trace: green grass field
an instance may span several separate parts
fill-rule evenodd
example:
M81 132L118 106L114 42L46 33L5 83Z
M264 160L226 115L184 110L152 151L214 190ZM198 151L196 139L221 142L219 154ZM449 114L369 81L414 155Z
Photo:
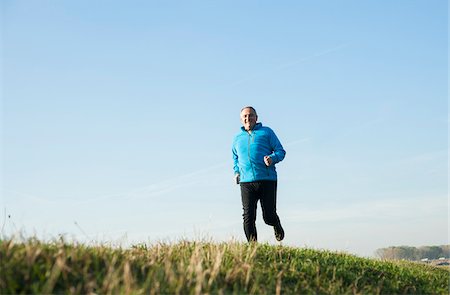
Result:
M161 243L153 245L140 245L127 249L104 246L88 246L60 241L46 243L33 239L20 243L10 239L0 241L0 255L1 267L0 294L24 293L28 294L57 293L85 294L89 293L106 294L449 294L449 269L408 262L382 261L357 257L347 254L316 250L259 244L193 242L184 241L172 244Z

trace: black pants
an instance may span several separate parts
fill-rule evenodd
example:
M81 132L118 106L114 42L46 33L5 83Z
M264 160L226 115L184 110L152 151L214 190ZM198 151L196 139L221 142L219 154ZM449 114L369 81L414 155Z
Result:
M256 218L257 203L259 199L263 214L263 218L266 224L273 226L280 223L279 217L276 212L276 201L277 181L258 181L256 182L240 183L243 211L243 222L245 234L248 241L257 241L257 234L255 222Z

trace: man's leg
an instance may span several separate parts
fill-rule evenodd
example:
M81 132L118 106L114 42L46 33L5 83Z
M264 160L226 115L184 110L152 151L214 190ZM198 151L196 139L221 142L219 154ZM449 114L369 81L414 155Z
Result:
M258 197L255 189L255 185L252 183L240 183L241 192L241 196L243 209L243 224L244 230L246 237L249 242L253 241L257 241L257 234L255 222L256 222L256 214Z
M274 227L275 235L277 240L280 241L284 238L284 231L281 225L279 217L276 211L277 187L277 181L263 181L261 188L261 205L263 214L263 218L266 224L270 225Z

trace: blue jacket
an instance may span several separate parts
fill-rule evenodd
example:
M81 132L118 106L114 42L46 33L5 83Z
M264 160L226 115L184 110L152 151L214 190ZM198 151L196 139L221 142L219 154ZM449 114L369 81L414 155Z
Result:
M240 131L234 138L232 149L234 164L234 170L235 174L240 174L240 182L251 182L263 180L277 180L277 175L275 167L275 164L283 160L286 153L273 130L268 127L263 127L261 123L257 123L250 135L242 126ZM271 166L267 167L264 162L264 156L269 155L272 160Z

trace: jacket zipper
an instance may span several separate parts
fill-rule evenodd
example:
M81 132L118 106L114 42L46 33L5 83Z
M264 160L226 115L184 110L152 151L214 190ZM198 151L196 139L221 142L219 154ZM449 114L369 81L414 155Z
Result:
M248 143L248 153L249 161L251 165L253 176L253 180L257 179L256 178L256 177L253 164L251 160L251 156L250 149L252 136L249 132Z

